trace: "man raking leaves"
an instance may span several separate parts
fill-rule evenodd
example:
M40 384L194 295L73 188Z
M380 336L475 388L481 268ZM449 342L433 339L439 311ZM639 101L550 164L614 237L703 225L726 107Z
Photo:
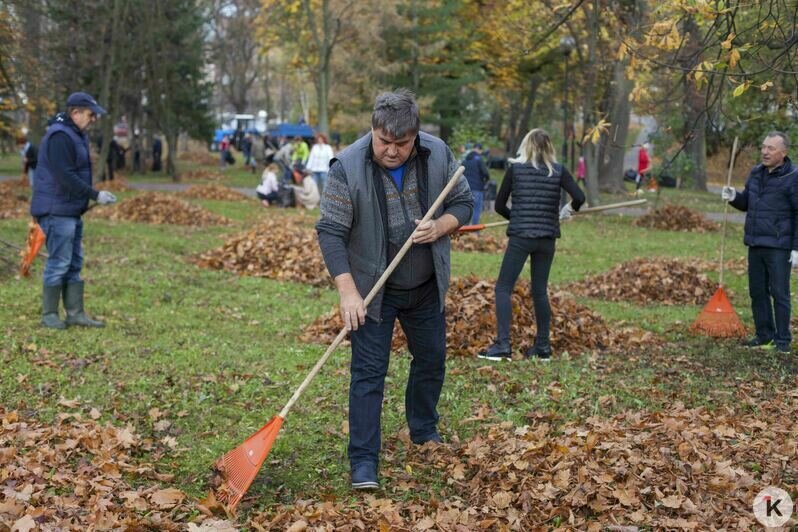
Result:
M321 204L321 217L316 227L323 256L339 292L343 329L289 401L283 411L246 442L223 457L217 464L226 478L222 490L229 505L235 507L254 478L280 430L284 416L346 334L351 331L352 353L349 416L351 483L354 490L379 488L378 467L381 443L380 422L385 377L387 373L394 322L398 318L407 337L412 359L404 404L412 441L416 444L442 441L437 429L437 405L445 373L445 324L443 304L450 277L449 235L471 218L473 204L471 194L451 151L439 138L420 132L418 110L413 94L403 89L377 97L372 118L372 131L341 152L332 162Z

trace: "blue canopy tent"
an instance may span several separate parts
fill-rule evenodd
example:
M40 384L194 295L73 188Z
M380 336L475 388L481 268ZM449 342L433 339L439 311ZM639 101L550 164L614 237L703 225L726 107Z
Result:
M306 124L299 124L283 123L274 128L269 129L269 134L273 137L284 137L291 138L295 137L312 138L314 135L314 131L312 127Z

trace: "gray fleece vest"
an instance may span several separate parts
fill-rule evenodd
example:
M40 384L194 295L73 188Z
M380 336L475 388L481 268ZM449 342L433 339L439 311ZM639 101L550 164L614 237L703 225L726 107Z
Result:
M359 293L365 298L387 267L387 229L384 225L374 179L381 179L380 175L375 176L369 155L372 135L368 133L339 153L334 160L339 160L345 172L350 196L353 206L353 219L347 247L350 270ZM420 163L419 180L426 180L427 205L431 206L446 185L450 175L448 148L443 141L431 135L419 132L420 145L430 152L425 162ZM450 238L446 236L431 244L431 248L440 304L442 312L450 276ZM367 315L376 321L381 321L381 306L383 291L381 290L367 308ZM445 210L441 205L434 215L434 219L441 216ZM425 156L419 152L419 157Z

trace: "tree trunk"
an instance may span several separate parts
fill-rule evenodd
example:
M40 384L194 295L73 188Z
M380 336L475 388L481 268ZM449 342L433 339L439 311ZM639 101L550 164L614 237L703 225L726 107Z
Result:
M167 146L166 173L170 175L173 181L178 182L179 178L177 174L175 162L178 148L177 143L178 135L177 131L171 131L165 132L165 138Z
M697 190L706 191L706 96L697 88L695 80L685 75L684 86L684 118L683 141L685 145L685 152L691 163L690 177L692 178L693 187ZM683 64L688 68L694 68L703 61L703 54L701 41L702 37L700 28L692 17L688 17L684 23L684 31L687 38L683 53Z
M625 72L626 68L626 61L617 61L614 67L613 100L609 118L611 125L609 131L609 137L605 144L606 150L607 162L601 166L600 185L600 190L612 193L621 193L625 191L623 178L624 168L623 169L630 119L630 111L629 96L632 90L633 82L627 79Z
M596 51L599 45L598 40L600 17L599 0L593 0L591 8L586 6L586 16L589 26L588 51L588 59L582 70L585 76L584 84L583 115L583 128L585 132L597 122L595 111L595 92L597 65ZM599 204L598 170L599 166L598 145L588 142L584 145L584 157L586 169L585 181L588 204L592 206Z
M104 119L102 123L102 143L100 151L98 163L99 167L98 177L100 181L105 181L107 172L107 162L113 135L113 128L117 112L116 106L111 103L111 81L114 73L115 65L118 31L119 33L120 7L121 0L113 0L113 4L109 32L110 32L108 50L108 62L105 66L99 100L107 107L108 114Z

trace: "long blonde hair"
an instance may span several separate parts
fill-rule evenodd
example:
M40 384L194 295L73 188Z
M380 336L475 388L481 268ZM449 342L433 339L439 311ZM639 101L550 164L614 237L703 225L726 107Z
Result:
M535 128L528 132L522 141L517 154L516 158L509 160L513 163L529 163L537 170L540 165L544 165L548 168L550 177L554 172L553 164L557 163L554 149L549 136L545 130L539 128Z

